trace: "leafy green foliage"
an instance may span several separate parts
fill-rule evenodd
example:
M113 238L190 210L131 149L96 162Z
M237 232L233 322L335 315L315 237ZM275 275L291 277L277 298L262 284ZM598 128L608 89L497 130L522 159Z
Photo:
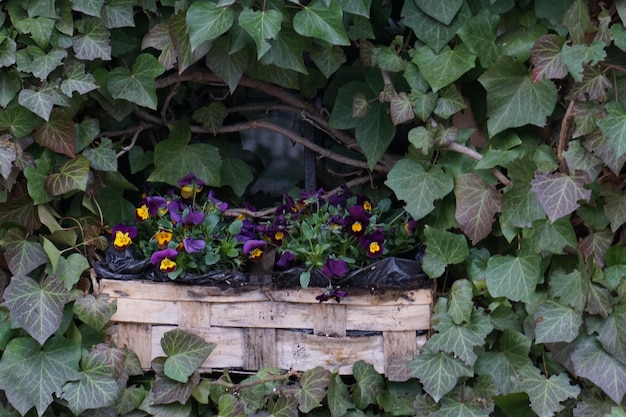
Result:
M11 0L2 3L0 37L0 238L4 308L0 313L0 390L10 405L0 408L5 414L162 415L223 415L329 413L334 417L379 412L396 415L530 415L621 416L626 386L625 352L626 258L622 252L626 205L622 167L626 161L626 118L622 64L626 58L625 5L577 0L533 1L406 0L395 2L362 0L268 1ZM433 320L433 333L420 354L407 367L414 377L396 386L382 379L365 363L354 364L355 385L318 367L298 375L265 370L249 380L255 387L217 386L195 372L208 347L181 334L166 337L170 362L155 363L155 384L127 385L132 360L113 346L90 348L115 309L103 295L85 294L87 261L107 245L106 227L129 218L144 189L169 185L191 172L238 206L256 191L253 184L267 167L239 138L244 130L259 133L258 118L263 120L264 133L281 132L316 156L317 181L329 190L348 183L361 193L391 197L419 222L414 237L424 247L423 268L441 292ZM280 113L289 122L279 125L268 118Z

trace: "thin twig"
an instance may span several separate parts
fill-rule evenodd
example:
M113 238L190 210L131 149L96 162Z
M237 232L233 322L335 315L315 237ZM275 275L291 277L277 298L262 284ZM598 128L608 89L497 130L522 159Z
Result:
M569 140L569 133L571 125L573 120L574 114L575 101L571 100L569 104L565 114L562 120L559 135L559 141L557 147L557 156L559 160L562 165L564 164L563 155L566 146Z
M161 111L161 119L166 122L167 117L167 113L169 106L170 103L174 96L178 93L181 83L179 82L174 85L174 86L168 94L164 102L163 107Z
M468 156L477 161L479 161L482 159L483 155L472 149L464 145L454 142L449 143L445 149L453 151ZM511 185L511 180L499 170L496 168L492 168L491 171L496 178L501 183L506 186Z
M123 146L116 156L118 159L123 155L128 152L133 148L137 141L139 135L144 129L145 128L143 123L142 122L139 126L135 127L135 131L133 136L129 145L125 146Z

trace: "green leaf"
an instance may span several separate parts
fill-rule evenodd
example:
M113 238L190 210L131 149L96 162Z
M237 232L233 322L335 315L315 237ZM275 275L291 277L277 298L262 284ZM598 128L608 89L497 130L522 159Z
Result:
M601 102L604 102L608 100L608 89L612 87L612 84L600 67L592 67L587 65L583 65L583 79L579 82L575 82L566 98L584 101L591 100L597 100Z
M489 235L492 231L492 225L495 220L495 214L500 212L502 195L494 186L485 184L481 178L476 174L472 173L468 173L455 178L455 186L456 206L455 217L466 236L475 244Z
M136 58L132 71L129 75L124 69L119 67L111 71L107 84L107 88L114 99L124 99L137 104L151 109L156 110L158 103L158 99L156 94L155 79L164 72L164 67L152 55L143 53Z
M48 258L41 244L38 242L27 240L22 232L16 228L8 230L1 241L4 250L4 254L8 267L12 274L18 276L27 275L38 267L48 262Z
M34 117L32 112L21 106L12 106L0 112L0 127L4 129L9 129L13 137L17 138L21 138L31 133L40 123L41 119Z
M85 118L78 124L74 124L75 152L79 152L83 150L92 143L100 132L99 123L97 119L91 118Z
M57 108L53 110L50 114L48 122L43 124L35 131L34 136L36 142L42 146L50 149L57 153L63 154L73 158L75 155L74 123L67 113Z
M569 29L569 35L572 40L573 44L581 44L585 43L585 33L592 33L596 31L596 29L591 21L588 8L585 2L581 0L574 0L565 13L563 19L563 24Z
M416 5L425 13L429 16L446 25L449 25L459 11L463 4L463 0L452 0L444 2L433 0L415 0Z
M529 74L526 67L511 57L502 56L479 78L479 82L487 89L488 123L489 134L493 136L507 128L523 126L529 124L542 127L546 124L546 119L553 111L556 104L557 96L556 86L548 80L542 80L535 82Z
M158 405L154 404L154 396L151 390L145 396L143 400L137 409L144 412L148 415L162 417L190 417L192 410L192 402L190 401L183 405L177 402L169 404ZM220 409L220 416L237 417L246 415L244 414L240 415L234 414L222 414ZM144 413L138 413L139 417L145 415ZM134 415L131 411L130 416ZM226 395L222 396L226 398Z
M88 260L80 253L73 253L66 257L68 258L61 257L55 270L55 272L64 283L67 290L70 291L79 280L83 272L90 266Z
M102 171L116 172L118 169L117 156L111 140L107 138L101 138L99 146L85 149L82 154L90 161L91 168Z
M450 85L445 87L439 92L439 96L437 100L436 106L433 112L438 116L444 119L448 119L453 115L466 108L467 106L461 95L454 85Z
M403 57L399 55L398 51L392 47L377 47L374 57L377 65L382 69L391 72L400 72L405 70L407 62Z
M603 164L602 160L584 148L579 140L571 140L568 144L568 149L563 154L570 170L578 171L582 171L584 172L588 182L592 182L602 170Z
M245 417L246 415L243 404L238 401L233 395L229 394L224 394L219 397L218 408L219 416L228 417Z
M437 54L430 48L426 46L418 49L412 60L418 67L420 71L432 88L432 92L436 92L442 88L451 84L475 66L475 61L476 57L472 55L464 44L460 44L453 49L445 45Z
M565 41L563 37L553 34L548 34L537 39L530 51L531 57L531 63L533 66L533 80L536 81L542 80L544 77L548 79L559 79L564 78L567 74L567 69L562 57L561 50Z
M626 365L620 362L604 351L598 341L590 337L585 337L576 344L576 348L571 357L574 367L575 372L579 377L583 377L588 379L600 388L614 401L619 404L623 399L626 392Z
M88 409L94 409L106 407L114 405L119 395L119 388L116 380L112 377L113 371L112 367L105 353L97 350L91 350L81 362L81 371L78 380L69 382L64 385L60 397L66 400L70 409L75 415L79 415L84 411Z
M534 315L534 319L536 324L535 333L536 343L543 343L572 342L578 335L579 329L583 322L581 314L571 308L552 301L547 301L540 304Z
M601 343L604 349L614 357L626 365L626 304L623 303L616 306L611 314L601 325L599 331L598 339Z
M406 202L405 208L412 217L417 220L421 219L434 209L434 201L443 198L454 189L453 177L448 173L444 173L440 166L435 166L429 171L425 171L423 167L418 163L409 159L401 159L394 166L390 172L385 183L388 187L392 189L398 198Z
M537 255L510 256L496 255L489 259L487 270L485 271L486 277L486 281L490 294L494 297L506 297L514 301L530 302L540 278L540 267L541 257Z
M213 3L209 2L194 2L187 11L186 20L188 28L192 51L196 50L205 42L215 39L230 29L233 24L235 16L235 11L230 7L220 7Z
M17 158L17 149L15 143L10 141L8 135L2 135L0 138L0 173L5 180L8 179L12 171L14 162Z
M422 266L427 275L431 278L436 278L441 276L445 271L446 266L450 264L457 264L463 262L469 255L469 250L465 236L434 228L426 225L424 231L426 243L426 253L424 257Z
M202 123L203 127L210 130L216 135L218 129L222 126L225 119L228 115L228 110L223 103L215 101L208 106L203 107L195 111L191 117L196 121Z
M606 190L603 194L605 201L603 209L607 217L610 221L611 231L616 232L620 226L626 223L626 196L617 190Z
M88 294L76 300L73 306L73 313L83 322L96 329L104 329L107 324L116 310L117 300L113 299L111 303L107 294L100 294L95 297L91 294Z
M490 351L481 353L474 366L476 373L480 375L489 375L493 381L494 385L498 387L501 394L506 395L520 390L516 378L520 370L531 365L529 355L531 343L531 339L516 331L505 329L500 337L499 343L500 347L498 351Z
M220 172L222 162L217 148L206 143L188 144L191 138L191 132L188 122L184 120L170 127L170 134L169 138L158 143L155 148L155 169L147 181L162 182L176 186L179 179L190 173L190 167L194 167L193 173L206 184L210 186L220 186Z
M67 51L55 48L46 53L37 46L30 46L25 50L30 56L32 60L31 65L32 73L41 80L45 80L50 73L63 64L63 60L67 57Z
M62 386L68 381L79 379L78 364L81 354L80 345L60 337L51 338L42 348L36 340L26 337L12 339L7 346L0 364L0 389L4 390L7 398L13 407L23 415L34 406L41 417L54 399L53 395L61 391Z
M171 36L169 28L167 24L157 24L151 28L148 33L144 35L141 45L141 49L144 50L148 48L153 48L161 51L158 61L164 68L167 71L171 69L175 66L177 56Z
M341 378L337 373L332 373L327 396L328 407L330 411L331 417L340 417L345 415L349 409L355 408L354 404L350 401L350 394L345 384Z
M427 342L427 348L432 351L440 351L452 354L466 365L472 367L476 361L478 356L474 350L475 348L483 345L488 334L493 330L493 326L490 322L488 317L483 313L476 310L472 312L469 323L460 325L454 324L449 316L445 316L443 320L433 327L438 331Z
M45 278L41 284L26 275L14 275L5 291L6 305L11 313L14 320L42 345L50 336L56 332L62 322L64 305L70 300L70 295L61 280L51 277Z
M59 196L76 190L85 191L88 183L90 164L89 160L82 155L78 155L77 157L66 161L61 165L59 173L53 173L48 175L45 180L45 187L49 194L53 196Z
M587 302L587 296L589 289L589 281L577 270L567 273L561 270L558 270L550 275L550 285L549 292L553 298L557 298L564 304L568 305L578 311L583 311Z
M353 373L356 383L352 389L351 399L357 409L365 409L368 405L377 403L376 399L378 394L385 390L385 380L375 369L371 364L368 364L361 360L359 360L353 364Z
M540 417L550 417L562 410L565 406L560 403L570 398L576 398L580 393L580 388L575 385L571 385L571 379L565 374L553 375L549 377L543 376L537 368L531 367L524 368L520 376L521 381L521 385L530 398L532 410Z
M537 173L535 177L531 182L531 191L535 193L542 207L546 213L550 221L554 221L575 211L579 206L578 201L583 200L588 202L591 197L591 190L585 189L585 177L577 175L568 175L557 172L544 174Z
M355 132L355 136L358 143L366 157L370 169L374 168L381 157L387 149L395 134L396 130L389 116L388 110L381 102L377 101L372 103L367 116L361 122L356 125Z
M347 60L342 48L338 46L329 44L322 45L314 45L310 55L311 59L326 78L330 78Z
M606 105L606 115L598 120L598 125L605 136L608 137L610 146L618 158L626 154L626 111L620 103L616 102L611 102Z
M78 64L71 67L71 68L66 76L67 78L61 82L61 91L69 97L72 97L73 92L77 92L81 95L83 95L98 88L95 79L92 74L85 73L85 69L83 64Z
M299 415L297 407L298 406L297 399L292 397L284 396L279 396L276 401L270 400L268 404L268 410L271 416L280 417L298 417Z
M470 321L471 315L474 307L473 296L473 288L471 282L466 279L460 279L455 281L451 287L448 295L450 299L448 310L448 314L453 323L457 325Z
M599 61L602 61L606 58L605 43L599 40L593 40L590 45L576 45L570 46L567 44L563 45L562 52L562 60L575 81L582 81L583 77L583 64L597 65Z
M5 203L0 204L0 224L13 222L24 227L28 233L32 233L40 227L41 223L38 217L36 208L32 200L29 196L23 196L18 198L12 198Z
M207 343L203 338L178 328L165 333L161 341L161 345L164 351L168 356L165 362L165 375L174 380L185 383L193 373L206 359L215 347L215 343Z
M430 92L426 93L422 93L418 91L414 91L408 95L413 105L413 112L423 123L430 117L436 106L437 102L437 95ZM412 129L409 133L413 131L416 133L421 131L426 132L426 130L423 126L419 126ZM422 153L428 154L430 151L420 146L414 145L417 147L422 149Z
M595 263L600 266L604 266L604 255L611 245L612 245L614 237L613 233L607 229L600 230L591 230L589 234L579 241L579 249L585 260L592 258Z
M207 66L229 85L230 93L234 92L242 76L249 66L249 54L253 52L247 50L246 48L240 49L235 52L230 51L232 41L229 36L224 36L217 39L211 44L211 48L206 56Z
M531 192L531 187L530 182L534 177L536 165L528 160L519 160L512 163L508 166L508 173L513 183L513 185L505 189L502 198L502 213L500 217L500 222L502 225L522 228L525 227L531 227L534 220L545 219L545 213L540 204L536 194Z
M102 8L105 0L72 0L72 10L84 13L91 16L100 17Z
M195 51L192 51L188 33L185 15L181 13L171 17L168 26L170 38L173 44L178 63L178 72L179 74L183 72L189 67L202 58L207 53L208 44L203 44L202 47L198 47ZM161 57L157 60L161 63ZM162 53L166 53L165 49Z
M343 11L367 18L370 18L370 14L371 0L335 0L341 7Z
M23 89L19 92L18 99L18 103L22 106L26 108L45 120L48 121L54 105L54 94L50 88L43 88L38 91L36 91L29 89Z
M457 383L459 378L465 376L469 377L473 375L472 371L460 361L449 354L444 352L432 353L424 351L407 365L414 376L418 378L423 385L425 391L437 402L446 394L452 390Z
M76 27L79 33L72 38L72 46L77 59L92 61L96 59L110 60L111 56L110 33L100 19L86 17L76 22Z
M102 19L106 27L110 29L112 28L135 27L133 8L135 2L132 0L110 0L102 9Z
M468 6L464 2L459 11L449 25L444 24L426 14L422 9L420 9L414 1L405 1L400 16L404 18L404 24L413 30L417 37L437 53L453 38L458 30L465 21L471 17L471 13Z
M300 387L296 392L295 396L297 399L299 404L298 409L304 413L308 413L314 409L322 405L321 402L326 396L331 377L330 371L321 367L315 367L315 368L305 371L300 378Z
M296 71L303 74L308 74L303 58L304 53L302 38L294 31L286 27L277 35L275 40L272 42L271 47L264 56L260 59L260 63L266 65L273 64L281 68Z
M16 60L16 52L17 46L16 42L12 39L7 37L0 43L0 67L9 67L15 64Z
M281 24L283 16L278 10L260 10L244 9L239 15L239 23L243 28L252 38L256 44L257 48L257 58L261 58L270 49L271 45L268 40L276 38L281 28Z
M0 107L6 107L15 97L22 88L21 79L18 71L14 69L0 71Z
M221 183L226 186L228 186L234 191L237 196L242 196L254 178L254 176L250 165L241 160L233 158L225 157L222 162L220 173Z
M499 53L499 48L496 41L498 28L500 23L500 16L491 13L485 10L481 10L479 14L464 21L457 33L462 40L464 45L468 48L470 52L478 57L483 68L488 68L496 60Z
M350 42L343 24L343 12L340 6L335 2L331 2L329 6L325 5L322 0L314 0L296 13L293 18L293 26L297 33L303 36L322 39L334 45L348 46Z
M489 407L484 407L477 402L460 401L455 398L445 397L441 399L440 408L436 411L429 414L429 417L453 417L457 416L472 417L488 417L493 409Z
M200 382L200 374L196 371L189 377L187 382L185 383L178 382L157 373L152 389L154 396L153 404L157 405L178 402L185 405ZM153 369L155 369L155 364L153 360Z

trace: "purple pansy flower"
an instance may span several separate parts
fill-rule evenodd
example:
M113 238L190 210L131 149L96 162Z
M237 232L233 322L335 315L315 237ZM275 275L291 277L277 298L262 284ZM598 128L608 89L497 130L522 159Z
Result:
M164 259L171 259L169 260L175 259L178 254L178 253L175 249L171 248L167 248L167 249L160 250L155 252L151 255L151 263L154 265L159 266Z
M320 303L323 302L333 299L339 303L340 303L341 299L346 297L348 295L347 291L336 288L329 290L317 296L316 297L316 301L317 299Z
M209 190L209 192L207 196L207 201L212 205L218 208L222 213L226 211L228 207L228 203L222 201L214 197L214 190Z
M175 223L180 223L182 220L182 214L186 207L186 204L185 204L179 200L170 200L168 203L168 209L170 216L171 221Z
M137 228L134 226L129 226L122 224L118 224L112 228L112 235L115 236L118 231L122 233L128 233L128 235L131 239L136 237L137 235Z
M344 260L332 259L328 259L324 265L321 269L321 271L327 278L331 279L335 277L341 277L348 273L349 269L347 264Z
M145 204L148 208L148 211L151 216L153 216L157 214L161 208L166 208L168 204L167 200L163 197L159 196L149 196L144 199Z
M203 239L195 239L190 237L188 238L183 239L183 244L186 252L189 253L196 253L202 251L206 246L206 241Z
M188 210L190 211L183 217L182 222L183 224L188 226L193 225L197 225L203 222L204 219L206 215L202 212L192 210Z
M361 236L359 241L360 245L366 252L369 258L378 258L383 252L384 235L380 229L378 229L370 234Z
M366 227L369 225L369 216L368 214L362 205L355 205L349 208L349 214L344 220L344 226L349 234L354 237L358 237L362 236L365 232Z
M244 254L248 255L252 261L258 261L262 257L264 252L263 250L267 244L267 242L263 240L250 239L245 242L243 248Z
M289 251L284 251L281 255L276 263L276 267L277 266L284 269L290 266L291 263L296 259L296 255Z

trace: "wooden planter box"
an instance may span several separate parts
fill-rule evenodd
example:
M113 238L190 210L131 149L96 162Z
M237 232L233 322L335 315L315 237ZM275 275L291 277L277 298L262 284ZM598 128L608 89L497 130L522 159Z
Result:
M136 352L144 369L149 369L152 358L165 355L159 343L164 333L178 326L218 345L202 366L202 370L208 372L214 368L256 370L266 367L277 367L285 369L304 370L319 366L350 375L354 361L364 360L390 379L401 378L391 365L416 354L425 340L424 331L429 329L433 291L427 289L400 291L389 291L379 294L349 295L338 304L334 301L320 303L314 298L323 291L318 288L278 290L262 289L226 289L204 286L193 286L143 281L122 281L101 279L99 291L117 300L117 311L111 319L115 323L112 336L118 346L126 345Z

